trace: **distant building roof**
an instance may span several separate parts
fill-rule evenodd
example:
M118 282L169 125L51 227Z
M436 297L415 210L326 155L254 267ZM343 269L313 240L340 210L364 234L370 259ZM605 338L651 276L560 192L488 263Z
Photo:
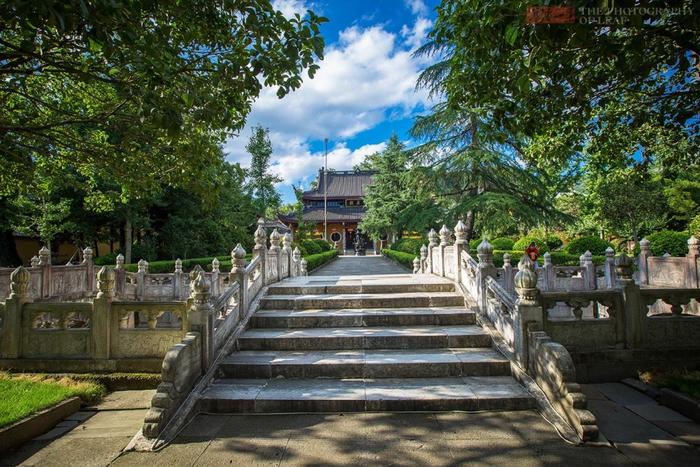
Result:
M329 207L327 211L327 218L328 222L360 222L366 213L366 207ZM303 214L303 220L306 222L324 222L324 211L323 207L309 207L304 209ZM296 219L293 214L288 216L283 216L283 220L289 222L296 223Z
M281 233L285 233L291 230L279 219L271 219L265 218L258 220L257 225L261 225L264 229L268 230L277 229Z
M372 176L377 172L371 171L329 171L327 174L327 198L363 198L366 194L366 188L372 181ZM325 189L325 179L323 169L320 169L318 177L318 189L307 191L303 193L302 198L307 200L320 199L324 199Z

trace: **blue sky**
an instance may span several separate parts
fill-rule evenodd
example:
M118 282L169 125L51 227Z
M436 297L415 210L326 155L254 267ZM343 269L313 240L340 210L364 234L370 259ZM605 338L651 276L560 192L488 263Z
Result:
M291 184L308 186L323 164L323 138L329 138L329 167L339 170L350 169L369 155L382 149L393 132L410 145L408 131L415 115L422 113L432 104L425 93L414 89L418 74L427 64L424 59L413 58L412 52L424 42L434 20L437 1L419 0L324 0L274 0L273 5L287 16L311 10L330 19L321 29L326 42L325 59L319 63L321 68L313 80L306 79L301 89L280 100L275 95L275 89L265 89L253 107L246 126L237 137L230 138L223 146L228 160L247 166L250 160L244 148L250 136L252 126L260 124L269 129L274 151L272 168L284 181L278 187L285 203L294 201Z

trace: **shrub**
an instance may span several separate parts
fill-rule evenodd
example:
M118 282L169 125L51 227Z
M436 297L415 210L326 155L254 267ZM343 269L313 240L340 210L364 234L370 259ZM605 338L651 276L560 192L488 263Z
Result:
M589 250L594 255L605 255L605 250L609 247L613 246L607 241L595 236L586 236L573 240L566 246L565 251L571 255L579 255L579 256Z
M549 251L549 247L546 242L546 241L541 238L532 236L524 236L515 242L512 249L518 251L521 256L531 243L534 242L538 248L541 254Z
M679 232L667 230L663 230L651 234L646 237L650 244L650 248L652 256L661 256L666 253L668 253L673 256L686 256L688 249L687 241L690 236L687 232Z
M395 243L391 246L391 250L415 255L419 255L420 249L424 243L421 238L402 238Z
M94 258L94 264L100 266L106 265L108 266L112 266L116 264L116 258L119 253L115 251L114 253L110 253Z
M311 255L304 257L307 262L307 271L309 272L332 260L338 255L338 251L335 249Z
M469 241L469 247L471 251L475 251L480 243L481 243L481 239L479 238L474 238Z
M308 254L309 255L313 255L321 253L323 251L319 245L313 240L304 240L300 242L302 246L303 246Z
M311 241L313 242L317 245L318 245L322 252L323 251L329 251L334 248L333 245L325 240L321 239L315 239Z
M507 237L498 237L489 241L491 244L494 250L513 250L515 242L511 239ZM471 241L470 246L471 248ZM478 247L478 242L477 245Z
M580 255L573 255L560 251L550 252L553 264L557 266L576 266L580 264ZM498 267L502 267L503 263L503 255L507 252L511 257L511 265L515 268L525 252L518 250L494 250L493 257L494 264ZM593 262L596 264L603 264L606 259L604 255L599 255L597 256L593 256ZM544 264L544 255L541 254L538 259L538 264Z
M202 257L182 260L182 264L183 272L190 272L196 265L200 265L205 271L211 271L214 257ZM149 262L149 273L157 274L162 273L172 273L175 269L175 260L165 260ZM217 256L220 262L220 272L228 272L231 268L231 259L229 255ZM124 264L124 270L131 272L136 272L138 268L137 263ZM245 259L249 262L252 258L252 254L247 254Z
M413 268L413 261L417 255L401 251L390 249L383 249L382 254L408 268L412 270Z
M552 234L546 236L545 242L547 245L549 251L551 251L560 248L563 244L562 240L557 236Z

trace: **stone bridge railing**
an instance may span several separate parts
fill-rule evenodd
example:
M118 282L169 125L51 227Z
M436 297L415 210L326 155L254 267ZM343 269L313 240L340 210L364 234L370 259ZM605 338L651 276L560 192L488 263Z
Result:
M578 267L555 267L546 256L544 266L537 269L525 255L516 268L511 266L510 258L504 257L504 267L494 267L491 246L485 239L477 248L477 260L468 253L464 226L460 221L454 229L455 242L451 244L452 233L444 226L437 235L434 230L429 233L429 244L421 248L420 256L414 260L414 273L435 274L455 280L476 303L481 322L491 331L499 346L521 372L534 380L558 412L575 428L583 440L597 438L596 418L586 409L587 404L578 384L577 370L584 372L583 379L618 379L653 363L668 363L669 359L683 360L684 356L697 355L700 348L700 328L697 239L689 239L689 254L685 257L649 257L648 242L642 241L637 278L633 279L632 260L624 254L616 258L611 249L602 268L594 267L589 253L584 254Z

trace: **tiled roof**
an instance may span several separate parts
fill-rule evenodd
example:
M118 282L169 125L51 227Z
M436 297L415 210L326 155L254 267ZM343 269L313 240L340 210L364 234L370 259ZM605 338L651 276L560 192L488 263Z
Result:
M327 173L328 183L328 189L327 196L330 198L335 197L360 198L365 196L366 192L366 188L371 182L375 172L371 171L332 171ZM303 199L323 199L324 195L324 179L323 172L319 171L318 182L318 189L304 192Z
M359 222L364 216L366 212L366 207L341 207L339 208L328 208L327 213L327 218L328 222ZM324 222L324 211L323 207L310 207L304 209L303 214L304 221L309 222ZM289 222L297 222L293 215L289 216L284 216L283 219Z

